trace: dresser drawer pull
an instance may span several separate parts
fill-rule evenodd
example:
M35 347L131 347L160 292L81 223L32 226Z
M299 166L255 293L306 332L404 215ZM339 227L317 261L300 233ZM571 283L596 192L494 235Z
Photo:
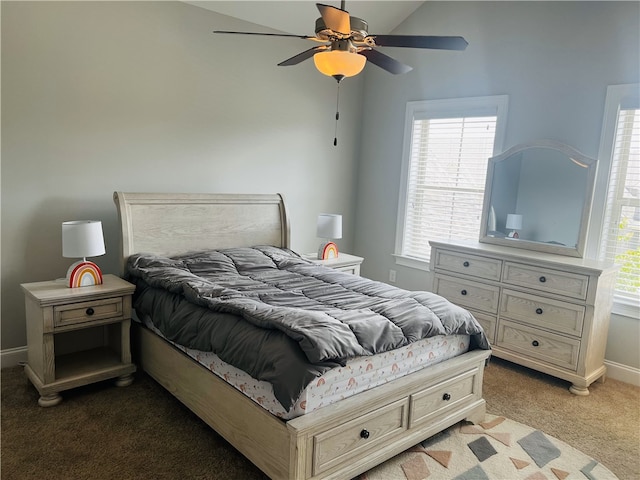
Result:
M540 315L543 314L543 310L542 308L538 308L535 310L536 314Z
M448 393L444 393L443 397L441 398L445 401L449 401L451 399L451 395Z
M368 439L370 435L370 432L368 430L364 429L360 432L360 437L364 439Z
M461 292L461 294L464 295L462 296L467 295L467 290L465 289L464 288Z
M463 264L464 267L469 267L470 265L471 264L467 261L466 260Z
M539 346L539 342L536 340L535 339L532 343L532 346L537 347Z
M86 315L88 316L92 316L95 312L93 308L91 307L90 307L86 309Z
M539 276L539 280L541 283L545 283L546 282L546 278L545 276L541 276L540 278Z

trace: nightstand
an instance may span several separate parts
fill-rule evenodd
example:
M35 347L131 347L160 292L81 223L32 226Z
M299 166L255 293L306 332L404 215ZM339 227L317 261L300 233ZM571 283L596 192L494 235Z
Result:
M63 400L59 392L84 385L117 377L116 386L126 386L132 383L136 366L131 362L130 343L131 299L136 286L114 275L104 275L102 285L68 288L65 279L22 284L25 295L28 353L28 363L25 367L25 373L40 394L39 405L43 407L55 406Z
M338 257L330 259L324 260L317 259L317 254L308 254L304 255L304 258L313 262L314 263L338 270L347 272L356 275L360 275L360 266L364 259L364 258L344 253L339 253Z

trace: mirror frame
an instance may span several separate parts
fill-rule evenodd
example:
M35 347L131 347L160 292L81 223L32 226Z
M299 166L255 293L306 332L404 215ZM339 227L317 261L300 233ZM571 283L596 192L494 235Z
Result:
M575 149L560 142L549 140L542 140L534 142L525 143L514 146L503 153L489 158L485 188L479 242L484 243L501 245L510 247L582 258L584 254L596 176L597 160L586 156ZM574 159L587 166L587 179L585 183L585 199L581 213L580 224L576 246L572 247L520 239L506 239L487 235L487 226L491 201L493 177L496 165L519 153L532 148L553 150L563 153L568 157Z

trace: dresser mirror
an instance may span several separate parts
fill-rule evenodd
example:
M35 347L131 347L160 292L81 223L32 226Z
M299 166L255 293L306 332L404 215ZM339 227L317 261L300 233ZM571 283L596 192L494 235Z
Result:
M514 146L502 154L489 159L481 225L480 242L577 257L583 257L595 178L596 160L585 156L571 147L555 141L541 141Z

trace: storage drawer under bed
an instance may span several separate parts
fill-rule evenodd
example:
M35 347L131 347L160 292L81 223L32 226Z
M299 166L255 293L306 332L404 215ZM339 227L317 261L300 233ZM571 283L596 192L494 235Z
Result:
M405 398L387 405L367 414L314 436L313 457L313 473L317 475L337 464L359 457L386 442L389 438L407 430L408 420L408 399Z
M410 393L406 397L374 410L348 422L313 435L313 474L318 475L338 465L358 460L374 451L394 437L402 435L407 430L418 430L479 400L481 395L481 383L478 376L482 374L481 369L476 366L464 372L443 380L429 387Z

